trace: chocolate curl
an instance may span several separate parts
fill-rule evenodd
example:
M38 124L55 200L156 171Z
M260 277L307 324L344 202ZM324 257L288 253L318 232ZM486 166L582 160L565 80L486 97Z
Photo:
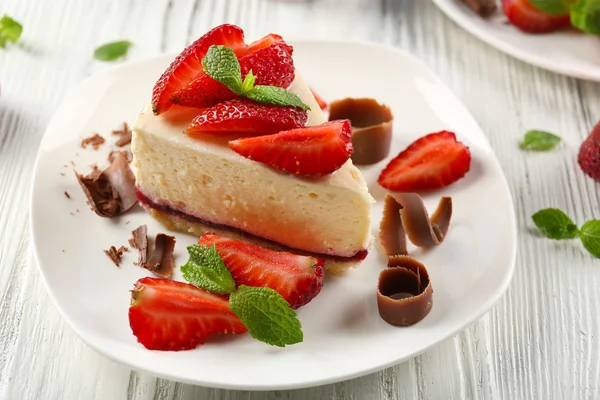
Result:
M378 283L377 299L379 314L388 323L395 326L410 326L420 321L428 315L432 307L433 297L433 292L426 267L421 263L409 256L391 256L389 259L388 268L382 271L379 276Z
M380 241L388 256L401 255L407 255L406 235L414 245L421 247L432 247L443 242L449 228L452 212L452 199L448 197L442 197L435 212L430 219L421 197L415 193L395 193L387 195L385 200L383 218L380 225Z

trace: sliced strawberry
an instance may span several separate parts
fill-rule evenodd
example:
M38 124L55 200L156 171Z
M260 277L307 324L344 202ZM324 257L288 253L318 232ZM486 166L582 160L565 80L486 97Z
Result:
M325 110L328 106L327 102L324 100L311 88L311 91L315 99L321 110Z
M282 42L262 48L256 48L250 53L239 59L241 71L243 78L251 69L256 78L255 85L269 85L287 88L295 78L292 55L293 49ZM170 98L173 103L189 107L204 108L238 97L225 86L206 75L202 75L179 90Z
M307 113L299 108L278 106L274 105L257 103L249 100L235 99L204 109L200 113L184 131L189 135L201 134L224 135L236 133L243 134L248 136L274 133L304 126L307 120Z
M269 166L292 174L308 176L320 176L332 173L341 167L350 157L353 151L351 140L351 125L349 120L338 120L315 126L290 130L271 135L230 141L228 146L241 155Z
M545 33L555 31L563 27L570 25L570 14L558 16L549 15L537 9L527 0L502 0L502 5L506 16L511 23L521 30L530 33Z
M269 47L276 44L286 44L282 37L279 35L271 33L267 35L262 38L255 41L248 45L244 53L238 54L239 58L249 54Z
M199 239L199 244L210 246L215 245L217 250L233 277L237 285L268 287L277 291L295 309L310 302L320 292L323 285L324 261L313 257L296 255L286 252L281 252L270 250L244 242L223 237L211 233L207 233Z
M600 182L600 122L596 124L587 138L581 145L578 155L578 162L584 173L585 173L595 180Z
M204 35L187 48L179 55L175 59L155 84L153 91L152 100L153 111L157 115L167 110L171 104L170 99L173 94L195 79L204 74L203 66L201 62L206 53L211 45L223 45L231 48L235 51L244 51L246 46L242 29L233 25L224 24L216 27Z
M240 334L247 331L243 323L229 309L228 297L215 294L189 284L170 280L146 277L137 281L132 292L132 298L129 314L130 327L140 343L150 350L178 350L191 349L204 342L210 336L221 333Z
M435 189L444 187L456 181L462 177L469 171L471 158L469 148L462 143L457 141L454 133L447 131L442 131L424 136L410 145L388 164L379 176L378 183L383 187L390 190L406 192Z

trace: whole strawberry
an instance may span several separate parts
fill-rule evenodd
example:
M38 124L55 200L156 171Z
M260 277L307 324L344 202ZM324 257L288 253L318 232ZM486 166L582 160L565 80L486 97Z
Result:
M600 182L600 122L598 122L592 130L589 136L581 145L578 156L578 162L584 173L585 173L595 180Z

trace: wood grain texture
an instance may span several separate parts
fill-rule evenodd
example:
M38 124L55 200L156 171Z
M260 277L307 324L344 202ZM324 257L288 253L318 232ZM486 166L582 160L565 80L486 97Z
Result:
M484 44L448 20L427 0L317 0L307 1L247 0L52 0L3 0L0 9L22 22L25 28L21 44L0 52L0 286L0 399L190 399L521 399L600 399L600 352L596 306L600 301L600 261L591 258L577 241L556 242L541 238L533 229L530 214L549 206L562 208L580 224L593 217L600 218L600 187L581 173L576 162L577 147L600 116L600 85L561 76L526 65ZM407 50L428 63L468 107L489 137L509 181L517 211L519 234L519 251L514 279L504 299L472 327L411 361L359 379L305 390L264 392L239 392L204 388L168 381L132 371L103 357L82 343L63 321L45 289L31 252L27 221L29 188L36 151L49 118L69 89L88 76L112 66L94 61L90 55L98 44L124 38L136 43L127 57L132 60L177 51L211 27L225 21L243 26L250 39L274 31L288 38L324 38L379 41ZM533 127L559 133L566 141L558 150L545 154L523 153L516 147L524 131Z

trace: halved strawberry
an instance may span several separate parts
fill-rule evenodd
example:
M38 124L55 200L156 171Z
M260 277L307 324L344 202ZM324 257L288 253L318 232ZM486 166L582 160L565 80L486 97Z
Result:
M239 58L242 80L251 69L256 78L255 85L268 85L286 88L291 84L295 76L295 71L292 56L293 48L281 41L266 47L262 47L253 44L248 47L252 50L245 50L246 55ZM171 99L173 103L189 107L204 108L238 97L224 85L214 80L207 75L202 75L174 93ZM274 42L272 38L261 43L262 45Z
M206 338L218 333L240 334L246 332L246 328L239 318L229 310L228 297L215 294L186 283L163 279L146 277L137 281L132 292L132 298L129 314L130 327L140 343L150 350L178 350L191 349L204 342Z
M210 246L215 245L217 250L233 277L237 285L268 287L277 291L295 309L310 302L320 291L323 285L324 261L313 257L296 255L286 252L280 252L264 248L244 242L220 236L211 233L207 233L199 239L199 244Z
M471 158L469 148L462 143L457 141L454 133L447 131L442 131L424 136L410 145L388 164L379 176L378 183L386 189L405 192L435 189L444 187L460 179L469 171Z
M510 22L521 30L530 33L544 33L551 32L570 25L570 14L556 16L550 15L543 12L534 7L528 0L502 0L502 4L504 12Z
M216 27L197 40L180 54L175 59L155 84L152 97L152 105L154 113L157 115L167 110L171 104L170 99L173 94L195 79L204 74L203 66L201 62L206 53L211 45L223 45L233 49L235 51L244 51L246 47L244 40L244 34L241 28L233 25L224 24Z
M593 179L600 182L600 122L596 124L587 138L582 144L578 154L578 162L584 173L585 173Z
M353 151L351 140L351 125L349 120L337 120L320 125L280 132L276 134L251 138L234 140L229 142L229 147L241 155L269 166L293 174L307 176L320 176L332 173L341 167L350 157Z
M201 134L224 135L239 133L248 136L263 134L270 134L289 129L301 127L305 125L308 117L306 111L293 107L285 107L274 105L257 103L249 100L235 99L204 109L200 113L184 131L191 135Z
M325 110L328 106L327 102L324 100L311 88L311 91L317 103L321 109L321 110Z

